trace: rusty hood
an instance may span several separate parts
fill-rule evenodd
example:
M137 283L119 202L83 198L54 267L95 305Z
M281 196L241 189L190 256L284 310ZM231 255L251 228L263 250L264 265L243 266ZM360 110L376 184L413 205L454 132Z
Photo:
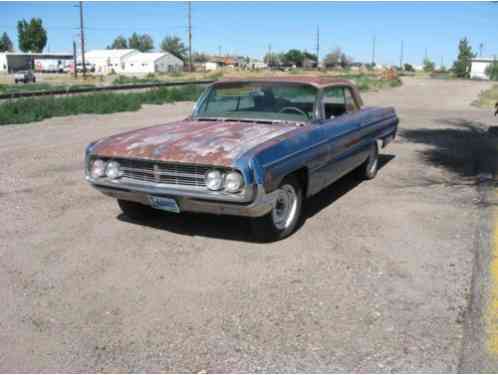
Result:
M134 158L194 164L203 164L225 166L232 166L235 160L245 152L263 143L297 128L295 124L270 124L251 122L225 121L206 121L185 120L171 123L136 130L112 136L97 142L93 151L100 156L126 158Z

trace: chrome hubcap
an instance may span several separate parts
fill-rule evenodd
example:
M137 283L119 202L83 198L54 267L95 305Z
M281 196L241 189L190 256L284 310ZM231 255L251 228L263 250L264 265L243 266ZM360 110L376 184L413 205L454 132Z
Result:
M371 154L369 162L368 171L369 174L374 174L377 168L378 161L377 152L375 148L374 148Z
M272 212L272 216L273 222L276 228L280 230L288 228L292 223L296 215L298 201L296 191L292 185L285 185L277 190L277 195Z

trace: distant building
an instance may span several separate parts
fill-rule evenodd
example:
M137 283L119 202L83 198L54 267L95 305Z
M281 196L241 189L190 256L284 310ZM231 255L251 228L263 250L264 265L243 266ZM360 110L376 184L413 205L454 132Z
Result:
M51 60L51 62L63 68L67 62L71 61L73 58L72 54L60 53L33 53L11 52L2 52L0 55L0 72L10 73L21 70L28 70L35 69L35 60L43 64L43 60Z
M481 58L475 58L471 60L471 65L470 78L475 79L483 79L488 80L489 78L485 73L487 67L493 63L493 61L497 61L496 59L492 58L483 58L479 57Z
M125 63L124 73L163 73L182 71L185 63L180 59L168 52L162 52L160 53L138 53L126 58Z
M126 65L126 60L132 56L139 53L139 51L132 49L103 49L101 50L92 50L85 53L85 62L95 66L95 73L100 74L108 74L113 72L118 73L124 73ZM77 59L81 63L81 57Z

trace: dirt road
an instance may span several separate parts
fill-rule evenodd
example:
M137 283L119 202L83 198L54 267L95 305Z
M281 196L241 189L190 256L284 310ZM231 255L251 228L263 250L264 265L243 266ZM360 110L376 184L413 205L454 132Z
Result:
M2 220L0 234L0 372L187 371L229 372L362 371L456 371L462 351L464 318L470 289L474 246L479 214L478 195L473 178L479 169L466 135L472 125L480 128L496 124L491 112L468 106L487 83L406 79L402 88L364 95L366 105L394 105L401 116L400 138L382 153L382 166L377 179L359 184L348 176L306 203L307 220L302 228L287 240L267 245L253 243L246 220L212 216L166 216L143 223L129 222L120 212L115 202L90 188L83 180L83 150L87 142L121 131L185 117L192 104L149 106L137 113L59 118L29 125L0 127L0 209Z

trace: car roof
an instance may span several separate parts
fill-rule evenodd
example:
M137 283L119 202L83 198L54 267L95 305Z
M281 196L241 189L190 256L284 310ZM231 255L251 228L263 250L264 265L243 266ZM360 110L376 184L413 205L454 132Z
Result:
M351 81L331 76L280 76L278 77L267 77L250 79L248 78L229 78L218 81L214 84L233 82L265 82L272 83L270 82L293 83L308 84L320 88L336 85L341 85L354 86Z

